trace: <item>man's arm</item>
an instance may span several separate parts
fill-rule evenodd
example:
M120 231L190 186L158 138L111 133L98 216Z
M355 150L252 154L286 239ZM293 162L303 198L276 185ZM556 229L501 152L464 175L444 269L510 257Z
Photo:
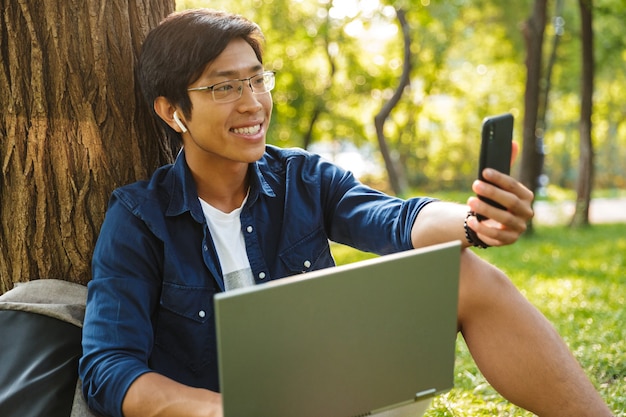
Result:
M514 243L526 229L526 223L534 214L531 206L534 196L532 192L514 178L490 169L484 171L485 178L495 185L477 180L473 183L472 188L475 193L481 195L499 203L507 209L503 210L491 206L476 197L470 197L466 205L444 202L434 202L427 205L421 210L412 228L411 235L414 248L421 247L453 240L460 240L464 246L469 246L465 236L464 222L469 211L485 215L490 219L480 222L473 215L466 219L468 226L476 232L478 237L484 242L492 246L501 246Z
M194 388L178 383L157 373L152 372L141 375L131 384L124 398L122 405L122 410L125 417L157 417L161 416L176 417L223 417L221 394L204 389Z
M221 416L221 396L212 392L184 386L155 372L149 365L151 353L155 351L154 321L163 291L162 279L162 244L150 231L142 220L130 213L120 200L114 199L108 211L93 256L93 277L90 283L83 330L83 354L79 368L84 394L91 409L100 415L117 416L156 416L160 415L211 416ZM171 343L189 344L189 340L177 339ZM193 349L187 347L190 356ZM181 302L191 301L185 297Z

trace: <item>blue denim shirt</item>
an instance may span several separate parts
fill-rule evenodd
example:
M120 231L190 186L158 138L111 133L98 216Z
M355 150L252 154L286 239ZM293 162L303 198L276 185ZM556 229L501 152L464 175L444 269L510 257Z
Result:
M149 181L138 182L118 189L113 192L92 260L93 277L88 287L88 299L83 331L83 353L79 370L85 396L93 409L107 415L122 416L121 405L127 389L137 377L153 370L187 385L219 391L213 306L213 295L225 289L219 262L199 201L195 184L182 151L174 164L159 168ZM379 254L401 251L412 248L410 233L412 225L420 209L432 200L423 198L401 200L366 187L355 179L352 174L312 154L296 149L282 149L268 145L263 158L250 166L250 194L240 216L249 261L256 284L334 265L328 241L334 241Z

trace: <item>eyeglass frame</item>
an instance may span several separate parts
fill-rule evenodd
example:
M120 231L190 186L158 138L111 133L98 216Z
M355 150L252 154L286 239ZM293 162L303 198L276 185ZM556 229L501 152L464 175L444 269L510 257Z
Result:
M253 94L264 94L269 92L273 90L275 86L275 77L276 71L264 71L250 77L241 79L232 79L226 80L209 86L205 86L189 88L188 87L187 91L211 91L211 95L214 102L221 103L227 103L236 101L242 97L243 93L244 82L246 81L250 89ZM237 81L241 83L241 88L238 89L239 95L235 98L224 101L222 100L217 100L215 96L215 87L224 84L233 82ZM257 92L252 85L251 80L259 76L264 77L271 76L272 83L271 87L266 90L267 91Z

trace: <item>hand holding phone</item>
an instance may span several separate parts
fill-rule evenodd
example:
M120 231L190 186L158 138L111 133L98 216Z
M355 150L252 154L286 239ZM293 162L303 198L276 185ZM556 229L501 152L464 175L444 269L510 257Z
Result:
M478 178L483 181L487 182L482 175L484 168L491 168L508 175L510 174L510 169L512 149L512 141L513 125L514 119L512 114L508 113L505 114L488 117L483 120L481 146L479 164ZM504 209L506 208L489 199L478 195L480 199L495 207ZM479 221L485 220L486 216L476 215Z

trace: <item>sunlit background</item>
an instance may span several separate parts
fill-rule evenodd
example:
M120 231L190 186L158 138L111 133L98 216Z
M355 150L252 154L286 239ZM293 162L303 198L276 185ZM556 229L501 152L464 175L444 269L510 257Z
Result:
M247 0L237 1L209 0L177 1L177 8L210 7L239 13L259 23L266 36L265 66L278 71L277 86L273 94L275 109L268 141L283 146L299 146L323 152L355 172L365 181L384 181L386 173L374 127L374 117L391 97L398 85L404 61L402 32L396 14L396 7L404 7L410 31L412 72L410 85L386 122L384 134L392 157L408 187L427 190L467 188L476 175L480 125L483 117L511 111L516 118L514 138L521 143L526 71L524 63L527 52L521 29L531 10L530 0L508 3L464 0L437 2L409 0L390 2L375 0ZM626 48L619 14L610 12L611 4L618 5L621 0L604 0L594 3L601 12L595 14L597 68L595 86L593 126L596 166L594 189L617 195L626 187L626 74ZM580 24L577 7L564 7L560 17L546 25L546 46L558 35L559 47L552 76L545 130L545 186L573 191L577 176L580 106ZM336 150L350 149L350 155L339 155Z

